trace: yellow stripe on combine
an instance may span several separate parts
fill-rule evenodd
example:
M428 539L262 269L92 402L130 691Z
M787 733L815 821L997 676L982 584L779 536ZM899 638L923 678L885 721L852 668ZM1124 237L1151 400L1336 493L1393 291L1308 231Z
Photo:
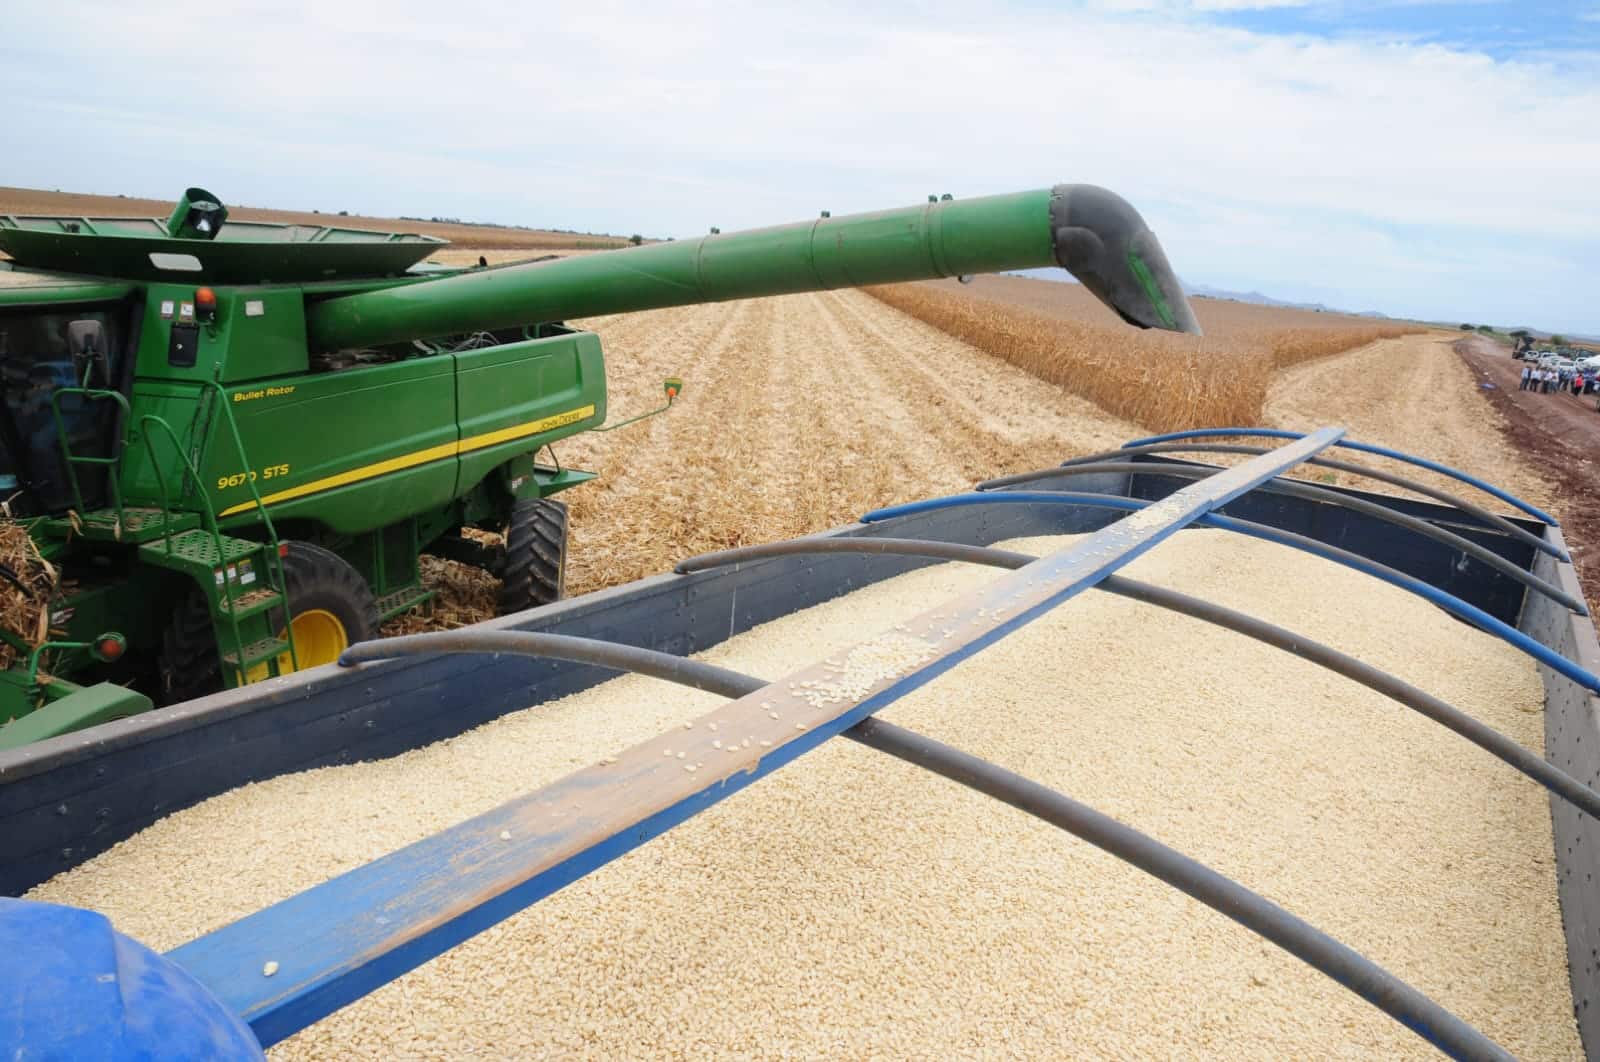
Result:
M463 453L522 438L572 424L592 416L595 412L595 406L591 404L586 406L537 420L462 439L458 445L458 452Z
M264 495L261 499L262 505L270 505L302 497L419 465L542 433L578 422L594 415L596 406L589 405L532 421L438 445L322 478L294 487ZM252 500L223 509L217 516L226 517L253 509L256 503Z

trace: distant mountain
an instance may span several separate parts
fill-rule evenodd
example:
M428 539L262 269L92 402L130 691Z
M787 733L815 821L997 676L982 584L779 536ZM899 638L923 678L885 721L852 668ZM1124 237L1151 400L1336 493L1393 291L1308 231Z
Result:
M1190 295L1260 305L1388 320L1388 315L1373 310L1353 312L1317 303L1295 302L1277 299L1258 292L1238 292L1221 289L1202 284L1185 284L1186 289Z

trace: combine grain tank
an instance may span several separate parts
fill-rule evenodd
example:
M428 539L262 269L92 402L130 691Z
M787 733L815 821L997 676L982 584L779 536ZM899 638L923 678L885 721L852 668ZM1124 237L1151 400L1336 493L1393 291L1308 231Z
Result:
M1438 742L1467 742L1551 795L1558 874L1579 1028L1592 1057L1599 1042L1596 892L1586 883L1600 860L1599 648L1558 526L1532 505L1445 466L1350 440L1336 427L1307 433L1232 428L1159 437L962 493L871 513L828 534L686 559L671 573L464 630L361 643L329 666L0 753L0 883L13 895L82 862L170 812L251 781L316 766L391 756L630 671L720 694L723 707L503 805L156 956L117 936L91 913L22 902L0 907L0 980L31 989L0 994L0 1037L12 1054L70 1055L91 1044L151 1045L150 1023L166 1022L163 1042L241 1058L276 1043L836 738L844 737L976 789L1106 850L1209 905L1316 968L1453 1057L1506 1058L1489 1037L1401 979L1275 903L1086 805L939 741L873 717L878 710L1089 591L1113 593L1211 624L1335 672L1440 725ZM1530 658L1544 681L1548 760L1394 676L1299 634L1211 602L1117 574L1134 558L1198 526L1261 539L1331 561L1415 596ZM787 675L751 676L686 658L754 626L918 567L949 559L1006 569L1006 575ZM1308 465L1368 475L1431 500L1331 487L1287 475ZM1084 536L1059 551L1036 557L987 547L1003 539L1065 532ZM1422 469L1405 475L1345 463L1349 452L1381 455ZM1216 452L1249 458L1226 468L1168 455ZM139 972L137 993L108 993L105 983ZM1470 488L1491 493L1484 506L1458 496Z

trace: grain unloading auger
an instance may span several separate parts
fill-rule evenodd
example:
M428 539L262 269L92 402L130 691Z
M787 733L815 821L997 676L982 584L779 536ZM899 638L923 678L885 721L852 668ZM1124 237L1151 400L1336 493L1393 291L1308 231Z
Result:
M601 315L769 295L1054 266L1064 267L1130 325L1199 334L1200 328L1158 241L1131 205L1106 189L1087 185L1059 185L1049 189L966 200L933 200L921 206L850 216L640 247L619 253L491 269L422 285L406 285L318 302L307 309L307 328L313 346L324 349L367 346L407 340L415 336Z
M313 226L230 222L217 196L191 188L168 219L0 217L0 314L0 483L38 552L63 578L44 593L14 584L50 624L46 639L0 630L16 662L0 674L0 749L223 689L333 661L345 647L373 636L382 621L428 601L418 560L426 552L481 566L501 579L501 613L542 605L562 596L566 511L552 496L593 476L535 458L556 441L603 426L608 410L600 339L562 324L572 318L757 296L1061 265L1134 326L1198 332L1193 315L1156 239L1130 205L1102 188L1075 185L967 200L935 199L915 207L640 247L592 256L461 271L412 268L442 240ZM470 530L504 532L504 549L487 548ZM683 385L667 380L668 405Z

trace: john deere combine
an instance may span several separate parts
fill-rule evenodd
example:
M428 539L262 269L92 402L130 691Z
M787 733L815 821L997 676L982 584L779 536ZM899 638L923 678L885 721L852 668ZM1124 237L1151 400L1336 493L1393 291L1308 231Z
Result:
M1156 239L1128 203L1101 188L1079 185L845 217L559 260L456 271L416 265L444 242L423 236L308 226L232 222L216 196L191 188L168 219L0 217L0 375L0 498L60 577L47 603L48 637L0 629L15 659L0 681L0 748L24 743L221 689L332 661L348 645L372 636L381 621L427 601L418 559L425 551L481 565L502 579L501 611L519 611L560 597L566 538L565 507L550 497L593 476L557 463L549 444L603 424L608 410L600 340L561 323L571 318L782 293L1057 265L1067 268L1131 325L1199 331ZM503 531L504 549L489 550L463 529ZM668 405L682 385L667 381Z

